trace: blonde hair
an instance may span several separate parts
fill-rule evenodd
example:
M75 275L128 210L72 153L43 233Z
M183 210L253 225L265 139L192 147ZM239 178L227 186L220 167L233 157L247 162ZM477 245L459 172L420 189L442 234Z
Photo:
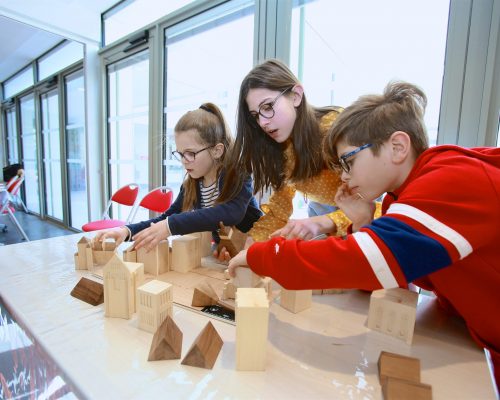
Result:
M213 161L217 164L217 178L219 176L222 165L227 152L232 146L233 140L228 127L221 111L214 103L204 103L197 109L188 112L181 117L174 128L176 134L190 130L197 130L201 144L207 146L214 146L221 142L224 146L224 151L221 157ZM197 200L197 190L198 180L193 178L192 179L187 173L183 183L184 193L182 210L187 211L195 208Z
M379 152L381 147L395 131L404 131L410 136L413 150L416 157L429 147L427 134L423 118L427 102L426 96L420 88L407 82L391 81L386 87L382 95L368 95L362 96L340 114L327 133L324 144L324 158L329 165L338 164L337 147L338 143L343 141L352 146L359 146L369 143L373 145L371 149L376 156Z

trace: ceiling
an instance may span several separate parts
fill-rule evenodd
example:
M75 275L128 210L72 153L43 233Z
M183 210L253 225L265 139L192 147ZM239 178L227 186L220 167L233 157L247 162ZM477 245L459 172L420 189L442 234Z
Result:
M115 4L119 0L45 0L41 2L37 0L26 0L20 1L0 0L0 82L11 76L29 63L65 38L95 45L99 44L100 34L100 23L101 13Z

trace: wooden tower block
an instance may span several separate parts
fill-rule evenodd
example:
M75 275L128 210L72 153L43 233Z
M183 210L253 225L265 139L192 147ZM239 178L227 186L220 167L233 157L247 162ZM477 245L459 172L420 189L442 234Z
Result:
M281 289L280 304L282 307L294 313L298 313L302 311L311 307L312 303L312 290L300 290L296 291L292 290Z
M143 271L143 264L122 261L115 253L108 263L103 267L104 289L105 316L129 319L135 311L135 295L137 287L142 283L144 274Z
M92 250L93 260L94 265L102 266L109 262L115 253L114 249L110 251L106 250Z
M91 245L91 240L84 236L78 241L77 246L77 253L75 253L75 269L78 270L84 270L88 269L86 256L87 252L86 249L90 247Z
M235 312L236 330L236 369L246 371L261 371L265 370L269 315L269 302L264 288L238 288L236 295L236 308Z
M136 253L137 262L143 263L145 272L146 273L156 276L165 273L169 271L169 248L168 241L163 240L153 249L148 252L145 248L140 248Z
M148 361L179 359L181 358L182 344L182 340L183 334L170 316L167 316L165 320L154 334L148 358Z
M85 258L87 266L87 270L92 271L94 270L94 265L93 250L90 246L85 249Z
M171 266L172 270L183 273L189 272L191 270L201 266L201 260L199 247L200 243L199 239L193 236L185 235L186 236L181 236L172 240L172 259Z
M217 249L219 253L224 246L232 258L237 255L243 248L245 244L248 235L240 231L234 227L225 227L222 225L219 233L220 239Z
M173 317L173 289L171 284L157 280L153 280L138 287L136 301L137 299L137 310L139 318L139 328L152 333L156 332L158 328L168 316Z
M378 363L379 379L382 386L388 377L401 379L418 383L420 382L420 360L416 358L410 357L388 352L382 351L379 357Z
M116 248L116 243L114 239L106 239L106 240L102 242L102 250L107 251L114 251Z
M212 249L212 233L209 231L203 231L205 232L201 232L191 233L190 236L194 236L199 238L200 242L200 250L201 252L200 257L204 257L211 256L213 252Z
M82 277L75 287L73 289L70 294L74 297L90 304L96 306L104 302L104 291L103 284L86 278Z
M387 378L385 382L382 386L382 391L384 400L398 400L402 399L407 400L432 400L432 388L430 385L426 384L408 381L395 378Z
M192 306L199 307L203 307L205 306L217 304L219 300L219 298L212 286L206 281L205 281L195 287L194 289L192 301Z
M374 291L371 296L370 303L367 326L371 329L378 331L405 341L407 344L411 344L413 336L416 317L416 308L419 295L415 292L400 288L394 288L392 289L383 289Z
M223 342L221 338L210 321L207 324L195 340L188 352L180 364L201 368L212 369L215 363L221 348L222 348Z
M266 290L267 296L270 301L272 300L272 279L269 277L263 277L262 279L261 277L260 283L256 286L254 287L259 288L263 288Z

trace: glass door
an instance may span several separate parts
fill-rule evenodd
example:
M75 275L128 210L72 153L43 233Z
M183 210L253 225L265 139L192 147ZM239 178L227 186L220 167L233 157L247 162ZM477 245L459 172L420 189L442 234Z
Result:
M43 150L43 170L45 186L45 197L46 215L61 221L64 219L63 210L62 184L61 167L61 151L59 121L59 98L57 89L54 89L40 96L41 106L41 115Z
M33 93L21 98L20 103L21 140L22 146L23 163L25 171L25 183L24 181L26 199L25 203L29 211L40 215L40 200L39 187L38 170L37 166L38 162L38 152L36 130L36 124L35 101Z
M88 221L87 210L87 193L86 170L85 139L85 108L84 104L85 96L83 71L79 70L65 78L65 88L66 110L65 127L67 182L69 205L69 218L68 225L73 227L79 229Z
M6 126L7 148L7 160L9 165L13 164L18 163L19 159L18 146L18 140L17 131L16 116L15 107L12 107L5 111Z

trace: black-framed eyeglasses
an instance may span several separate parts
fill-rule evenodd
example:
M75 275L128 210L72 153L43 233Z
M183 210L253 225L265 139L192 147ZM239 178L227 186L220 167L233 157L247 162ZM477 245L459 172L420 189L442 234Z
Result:
M361 151L374 145L371 143L367 143L355 149L350 152L343 155L339 157L339 162L341 169L347 173L350 173L351 169L351 163L347 160L350 158ZM336 169L338 169L338 166L336 166Z
M293 88L293 86L284 90L275 97L273 101L260 105L258 112L250 112L253 121L257 122L259 118L259 115L267 119L270 119L274 117L275 113L274 106L278 99L282 96L288 91Z
M197 154L203 151L211 148L215 146L213 145L204 148L195 152L191 151L180 152L178 151L172 151L172 156L178 161L182 161L182 157L183 158L188 162L193 162L195 159Z

